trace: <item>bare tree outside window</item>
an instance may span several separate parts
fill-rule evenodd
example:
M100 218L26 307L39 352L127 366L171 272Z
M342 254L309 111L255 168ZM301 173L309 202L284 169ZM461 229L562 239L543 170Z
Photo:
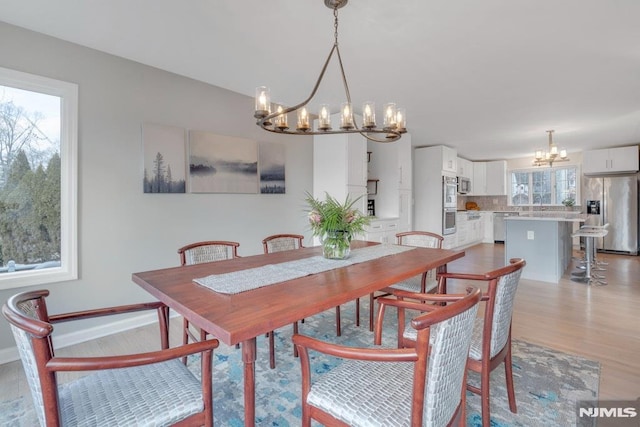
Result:
M0 260L2 267L0 273L59 266L61 258L60 183L61 174L60 155L60 133L61 101L59 97L0 85Z

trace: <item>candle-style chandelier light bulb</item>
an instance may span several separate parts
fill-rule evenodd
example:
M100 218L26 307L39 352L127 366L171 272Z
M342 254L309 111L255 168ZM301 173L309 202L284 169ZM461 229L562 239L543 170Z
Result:
M338 44L338 10L346 5L349 0L324 0L325 5L333 10L334 16L334 43L311 93L307 99L299 104L288 108L278 106L271 113L270 92L268 88L263 86L256 88L255 110L254 116L257 120L257 124L265 130L278 133L297 135L318 135L325 134L358 133L370 140L377 142L392 142L398 140L406 131L406 111L395 107L394 103L385 104L383 111L384 124L382 129L376 128L375 109L375 103L369 101L362 104L362 127L356 122L346 77ZM313 129L306 106L314 97L319 87L329 63L335 52L337 57L345 91L346 101L341 103L341 108L338 115L340 120L339 129L333 130L331 123L331 111L328 104L321 104L319 111L316 130ZM287 113L297 111L297 124L295 130L289 129L287 121Z

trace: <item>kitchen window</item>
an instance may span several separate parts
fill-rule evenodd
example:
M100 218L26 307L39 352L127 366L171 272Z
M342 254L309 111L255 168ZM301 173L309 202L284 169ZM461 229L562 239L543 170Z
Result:
M552 206L575 205L579 204L579 190L580 186L578 168L576 165L564 167L556 167L516 170L510 172L509 204L513 206L529 206L533 205Z
M48 78L7 69L0 67L0 290L77 279L77 114L78 90L77 85Z

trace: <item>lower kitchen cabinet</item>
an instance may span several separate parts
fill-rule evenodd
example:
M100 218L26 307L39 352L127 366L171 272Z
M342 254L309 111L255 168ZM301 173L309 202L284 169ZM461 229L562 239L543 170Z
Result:
M393 218L391 219L372 219L369 225L365 229L364 240L382 243L396 243L396 235L399 231L399 222L398 218Z
M458 212L456 215L456 233L452 236L455 236L455 244L451 247L462 248L474 245L482 242L484 238L484 231L485 229L482 215L478 212Z
M482 243L494 243L493 224L493 212L487 211L483 211L481 214L481 218L483 225L483 236Z

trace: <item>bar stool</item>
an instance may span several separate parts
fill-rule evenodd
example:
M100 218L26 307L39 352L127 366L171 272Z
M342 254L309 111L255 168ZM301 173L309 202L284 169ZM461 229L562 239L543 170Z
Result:
M603 237L608 234L608 230L604 227L609 225L607 224L604 226L593 226L581 227L579 230L572 234L572 237L583 237L585 242L585 255L586 259L584 276L572 273L571 281L585 282L590 285L606 285L607 283L604 279L604 277L594 273L595 257L595 243L594 238Z
M597 249L595 243L593 246L593 263L592 270L603 271L607 269L602 267L608 265L608 263L604 261L599 261L597 258ZM596 225L585 225L581 226L581 229L586 230L608 230L609 224L610 223L606 223L602 226Z

